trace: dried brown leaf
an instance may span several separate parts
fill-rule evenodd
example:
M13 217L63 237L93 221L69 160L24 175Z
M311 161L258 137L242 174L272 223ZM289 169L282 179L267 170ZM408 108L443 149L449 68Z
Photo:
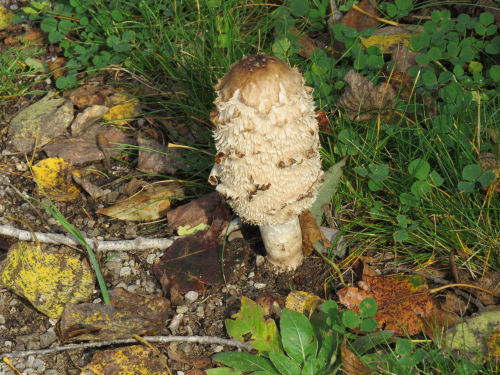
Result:
M132 335L157 335L163 333L166 321L170 313L170 303L166 298L157 296L145 296L132 294L121 288L110 291L111 305L106 305L90 303L80 304L67 304L61 317L59 325L60 334L63 341L100 340L111 340L130 337Z
M393 100L395 96L395 92L391 86L383 82L376 86L362 75L351 69L344 78L347 86L345 91L339 100L339 105L345 109L349 118L356 121L366 121L374 117L380 112L383 114L387 113L387 108L393 108Z
M157 174L165 174L174 175L180 167L184 164L181 158L184 150L176 148L170 148L155 141L155 140L138 137L137 140L139 147L139 157L137 169L142 172Z
M152 190L148 191L144 190L109 207L97 210L96 213L106 215L120 220L135 221L147 221L156 220L166 215L173 199L182 199L184 192L182 185L176 182L159 185L152 185Z

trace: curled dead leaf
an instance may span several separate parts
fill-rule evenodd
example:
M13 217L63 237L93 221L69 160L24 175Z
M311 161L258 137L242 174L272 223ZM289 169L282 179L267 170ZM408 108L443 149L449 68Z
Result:
M394 107L393 100L395 96L395 92L391 86L382 81L377 87L366 78L353 70L350 70L344 78L347 86L345 91L339 100L339 105L345 109L349 118L356 121L366 121L372 118L381 112L383 114L387 113L387 109Z

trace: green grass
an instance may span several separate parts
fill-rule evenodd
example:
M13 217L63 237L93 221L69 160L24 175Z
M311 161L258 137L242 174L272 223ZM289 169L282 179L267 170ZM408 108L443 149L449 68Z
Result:
M36 84L47 77L49 75L41 73L33 62L43 53L42 47L23 45L8 48L0 54L0 101L21 96L25 94L36 94L32 89Z
M99 35L94 38L103 43L109 36L132 31L135 36L125 56L110 49L137 79L131 84L148 84L153 93L140 99L148 109L148 116L162 123L168 117L190 128L193 138L164 126L171 141L214 152L209 115L215 95L212 87L229 69L231 64L243 56L261 51L279 56L298 66L315 92L318 107L334 115L330 119L330 131L321 134L325 170L346 155L350 155L343 178L332 204L339 227L349 243L357 248L346 263L365 252L393 252L397 263L405 262L413 267L438 263L446 268L451 250L461 251L465 257L456 257L457 265L480 277L488 269L499 271L500 227L500 205L498 193L472 173L477 168L480 152L491 152L498 156L498 147L488 130L499 131L500 93L494 71L489 69L495 64L493 35L489 35L490 20L486 17L476 22L476 29L466 28L467 20L457 24L448 44L458 43L464 55L451 55L434 60L440 40L416 40L422 53L432 61L418 72L419 81L413 87L414 94L408 102L396 98L398 114L378 124L376 118L364 123L351 122L336 103L343 90L343 76L354 65L375 84L385 80L380 51L372 50L370 56L360 47L358 34L346 33L343 40L347 47L341 58L334 59L319 51L306 60L298 55L297 38L286 33L291 24L305 31L326 31L327 13L315 0L305 14L296 1L289 1L289 8L258 1L198 1L146 0L138 2L130 1L96 2L91 9L92 14L106 14L119 8L125 19L100 24ZM431 345L430 352L435 353L434 362L423 364L418 373L467 373L470 362L453 359ZM214 160L201 152L189 151L186 155L187 168L181 172L183 178L204 182ZM34 72L27 70L21 74L14 64L2 64L0 59L0 73L7 76L5 83L0 82L1 91L13 96L23 94L27 88L17 89L12 80L29 76ZM399 1L395 9L382 6L381 15L395 20L407 13L411 2ZM431 23L444 27L447 16L438 12L433 14ZM481 64L483 71L478 73L466 69L473 62ZM426 2L418 6L434 7L436 3ZM82 69L92 65L80 59ZM335 34L340 38L344 31L338 27ZM493 373L493 369L483 368L486 373ZM419 192L418 186L423 186L424 192Z

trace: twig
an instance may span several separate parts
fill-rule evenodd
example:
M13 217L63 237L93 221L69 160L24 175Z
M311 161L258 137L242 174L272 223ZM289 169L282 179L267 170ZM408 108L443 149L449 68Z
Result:
M104 346L127 344L141 342L133 338L129 338L127 339L122 339L105 341L74 344L70 344L46 349L19 351L15 351L8 353L1 353L0 357L14 358L20 358L32 355L42 355L65 351L72 350L76 350L101 347ZM230 346L249 351L256 350L253 346L247 343L234 340L211 336L144 336L143 339L148 342L153 343L186 342L205 344L214 344Z
M178 237L166 238L154 238L138 237L133 240L109 241L101 241L89 238L85 238L85 241L94 249L99 252L116 251L128 251L152 249L153 248L162 250L168 248L174 241ZM72 236L53 233L45 233L35 232L34 234L40 243L47 243L71 246L78 246L79 242ZM31 232L15 228L9 225L0 225L0 235L2 235L16 238L23 241L33 241L35 240Z
M403 272L415 274L423 277L429 279L438 284L446 285L451 284L447 280L425 273L420 272L406 267L397 267L396 270L398 272ZM472 302L477 307L479 311L486 311L485 307L479 299L468 293L460 289L455 287L454 292L459 295Z
M138 237L132 240L102 241L85 237L85 241L96 251L100 252L117 251L135 251L151 249L156 249L163 250L171 246L175 239L180 238L178 235L170 238L154 238ZM81 245L73 236L53 233L45 233L35 232L34 235L40 243L48 243L75 247ZM0 225L0 235L16 238L23 241L34 241L35 239L31 232L15 228L9 225ZM226 233L228 234L240 228L242 223L236 218L229 223Z

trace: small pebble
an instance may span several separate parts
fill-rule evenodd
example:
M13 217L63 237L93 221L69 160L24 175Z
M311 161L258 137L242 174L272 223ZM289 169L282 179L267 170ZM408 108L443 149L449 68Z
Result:
M200 318L204 318L205 314L204 307L202 306L198 306L196 313L196 316Z
M254 277L255 275L255 274L253 271L249 273L248 276L249 279Z
M42 349L48 347L57 340L57 335L54 330L54 328L50 328L47 332L41 334L39 339L40 341L40 346Z
M120 277L128 276L131 275L132 271L130 267L126 266L125 266L120 269Z
M172 332L174 335L175 333L179 327L180 324L183 318L183 314L176 314L171 321L168 327Z
M177 306L176 311L179 314L184 314L188 312L189 311L189 307L185 305L180 305L182 306Z
M266 287L266 284L264 283L255 283L254 286L256 289L262 289Z
M197 300L199 295L198 292L194 291L189 291L185 294L185 298L186 302L191 303L195 302Z
M33 363L33 368L40 372L46 371L45 370L45 362L44 362L40 359L36 358Z
M259 267L263 265L265 261L265 257L261 255L257 255L256 258L256 266Z
M250 280L246 283L250 286L253 286L255 284L254 281Z
M131 285L130 285L127 287L127 291L131 293L135 293L138 290L139 286L135 284Z
M0 325L2 325L6 323L6 320L4 316L0 314Z
M219 345L217 346L212 350L216 353L222 352L224 349L222 345Z
M148 254L147 259L146 257L146 262L151 265L155 263L157 257L156 254Z

